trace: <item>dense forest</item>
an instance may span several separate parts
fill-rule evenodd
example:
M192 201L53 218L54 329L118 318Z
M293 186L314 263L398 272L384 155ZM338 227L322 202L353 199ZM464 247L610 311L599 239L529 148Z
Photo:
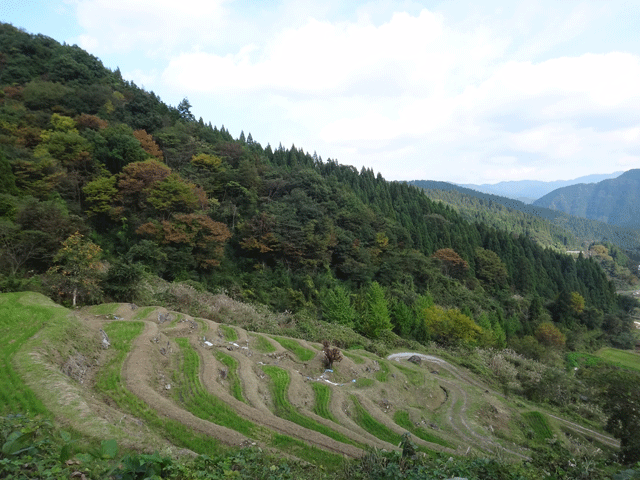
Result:
M607 342L624 347L631 346L631 300L618 297L601 267L591 258L575 258L538 245L523 231L493 228L482 222L469 222L444 203L432 201L417 186L386 180L369 169L358 170L296 147L264 147L243 132L236 140L223 128L193 117L186 98L175 108L104 67L99 60L76 46L61 45L46 36L28 34L10 25L0 25L0 134L1 138L0 251L2 291L34 289L73 305L107 299L134 301L141 283L151 275L213 291L224 290L236 298L351 326L371 338L391 329L401 336L420 341L518 346L519 337L544 342L539 325L550 325L562 331L573 347ZM450 322L467 327L452 331Z

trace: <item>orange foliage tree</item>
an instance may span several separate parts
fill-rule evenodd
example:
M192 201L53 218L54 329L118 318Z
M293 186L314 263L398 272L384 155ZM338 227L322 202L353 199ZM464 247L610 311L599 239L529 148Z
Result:
M205 214L176 214L169 220L164 220L160 223L154 222L149 222L137 228L137 233L141 235L150 235L163 244L183 245L189 247L200 268L207 269L218 265L224 250L224 245L231 235L226 225L215 221Z
M444 274L457 278L462 278L469 271L469 264L454 250L450 248L444 248L436 251L431 257L439 260Z

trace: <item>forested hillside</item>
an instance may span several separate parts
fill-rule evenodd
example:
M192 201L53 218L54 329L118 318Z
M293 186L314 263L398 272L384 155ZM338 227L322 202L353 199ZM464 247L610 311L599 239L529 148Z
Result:
M636 258L640 257L640 230L608 224L601 221L574 216L560 211L524 203L517 200L476 191L445 182L419 180L408 182L424 189L430 198L441 201L455 208L470 221L479 221L503 229L512 230L516 233L523 233L542 245L560 248L586 246L594 242L598 243L607 242L615 244Z
M468 221L445 204L430 200L418 186L389 182L369 169L359 170L296 148L261 146L250 134L234 139L226 129L193 117L187 98L174 108L108 69L97 59L75 46L62 45L42 35L31 35L4 23L0 28L1 62L0 118L2 190L0 197L1 290L35 289L69 304L96 302L102 299L129 301L140 297L145 279L156 276L212 291L223 290L237 299L265 304L278 311L289 311L353 327L372 339L391 329L411 340L505 346L507 340L534 335L540 325L554 321L578 346L586 330L596 332L588 341L630 344L630 303L618 297L599 265L590 258L575 258L541 247L527 236L526 227L501 229ZM556 242L562 235L553 229L548 235ZM466 327L456 331L449 329L451 321Z
M614 179L604 180L595 184L579 184L558 189L533 202L537 206L557 210L580 217L601 221L612 225L638 229L640 224L640 170L636 169L626 172Z

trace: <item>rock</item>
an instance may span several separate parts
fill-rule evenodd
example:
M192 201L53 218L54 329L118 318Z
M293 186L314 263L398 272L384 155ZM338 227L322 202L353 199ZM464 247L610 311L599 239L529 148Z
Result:
M415 355L414 355L410 357L406 360L417 365L421 365L422 361L422 360L419 356Z
M102 329L99 330L103 338L102 339L102 346L104 349L108 349L110 346L110 342L108 336L104 330Z

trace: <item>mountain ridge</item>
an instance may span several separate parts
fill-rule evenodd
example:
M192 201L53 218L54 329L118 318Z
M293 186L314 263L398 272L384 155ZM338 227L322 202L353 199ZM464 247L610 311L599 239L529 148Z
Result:
M552 209L580 217L604 222L616 226L628 228L640 228L640 169L632 169L615 178L603 180L594 184L578 184L561 188L553 191L533 202L535 206Z
M504 181L493 184L460 184L460 186L476 190L485 193L493 194L519 200L525 203L532 203L536 200L559 188L582 183L596 183L608 179L615 178L621 175L624 171L618 171L608 174L592 174L568 180L539 181L535 180Z

